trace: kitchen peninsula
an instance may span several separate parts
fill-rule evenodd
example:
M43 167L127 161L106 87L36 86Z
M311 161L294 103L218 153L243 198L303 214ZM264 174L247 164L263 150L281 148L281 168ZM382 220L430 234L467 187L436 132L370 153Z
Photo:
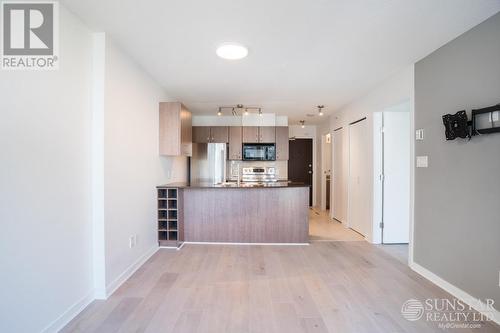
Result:
M308 214L309 186L285 182L277 182L264 185L256 185L229 183L217 185L200 183L195 184L181 183L176 183L158 186L158 230L160 246L179 246L184 242L260 243L308 243L309 218Z

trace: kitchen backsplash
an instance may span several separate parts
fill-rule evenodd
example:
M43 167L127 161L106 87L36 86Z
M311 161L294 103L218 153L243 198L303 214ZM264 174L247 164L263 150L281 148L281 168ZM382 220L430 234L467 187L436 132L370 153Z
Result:
M275 167L278 179L283 180L288 180L288 161L227 161L227 176L228 180L236 180L238 173L238 165L240 168L247 167Z

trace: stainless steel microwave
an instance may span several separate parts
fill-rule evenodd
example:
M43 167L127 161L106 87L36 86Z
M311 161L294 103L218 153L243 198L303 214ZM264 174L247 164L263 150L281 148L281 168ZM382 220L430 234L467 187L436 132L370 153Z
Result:
M248 143L243 145L243 160L250 161L276 161L276 151L275 144L252 144Z

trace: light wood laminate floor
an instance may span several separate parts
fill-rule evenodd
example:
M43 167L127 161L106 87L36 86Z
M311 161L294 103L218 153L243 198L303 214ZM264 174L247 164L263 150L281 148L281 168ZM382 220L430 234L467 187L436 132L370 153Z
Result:
M401 317L400 310L403 302L411 298L421 299L451 297L443 291L382 250L366 242L354 241L336 242L314 242L308 246L242 246L220 245L185 245L181 251L161 249L106 301L95 301L67 326L63 332L270 332L354 332L358 333L391 332L433 332L442 331L434 324L422 320L411 322ZM488 324L479 329L458 329L459 332L497 332L499 328Z

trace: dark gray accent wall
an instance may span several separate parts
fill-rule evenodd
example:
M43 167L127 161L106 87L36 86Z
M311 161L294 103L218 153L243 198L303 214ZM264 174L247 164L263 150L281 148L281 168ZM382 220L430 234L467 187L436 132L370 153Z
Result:
M429 155L429 168L415 168L415 204L414 261L450 283L477 298L491 298L495 300L496 309L500 308L499 272L500 268L500 133L473 137L471 141L460 139L446 142L441 115L467 109L470 118L470 110L500 103L500 13L496 15L447 44L415 64L415 129L425 129L425 140L415 142L416 155Z

